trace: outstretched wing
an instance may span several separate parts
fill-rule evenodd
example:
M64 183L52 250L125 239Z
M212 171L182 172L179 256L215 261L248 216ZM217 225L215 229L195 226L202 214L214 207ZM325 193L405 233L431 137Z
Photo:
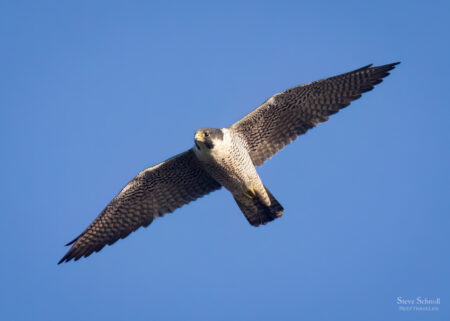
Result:
M328 116L336 113L341 109L349 105L351 101L360 98L362 93L372 90L375 85L381 82L399 62L376 67L366 66L348 73L298 86L274 95L253 111L230 127L235 132L246 140L253 163L257 166L261 165L269 158L299 136L320 123L328 120Z
M87 257L94 252L100 251L104 246L114 244L119 238L124 238L137 229L142 226L146 227L156 218L172 211L188 203L221 187L202 167L192 150L189 150L159 164L144 170L128 183L81 235L67 245L73 244L71 248L58 264L83 257Z

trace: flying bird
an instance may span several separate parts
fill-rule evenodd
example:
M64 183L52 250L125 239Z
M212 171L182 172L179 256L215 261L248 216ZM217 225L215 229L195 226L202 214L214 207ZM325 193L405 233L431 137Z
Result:
M127 236L141 226L146 227L155 219L224 186L231 193L249 223L254 226L265 224L283 215L283 207L262 182L255 167L261 165L285 146L318 124L327 121L330 115L334 114L380 83L399 62L380 66L373 67L369 65L350 72L295 87L274 95L239 121L227 128L201 128L196 131L192 148L165 161L144 170L134 177L79 236L66 245L73 245L58 264L86 257Z

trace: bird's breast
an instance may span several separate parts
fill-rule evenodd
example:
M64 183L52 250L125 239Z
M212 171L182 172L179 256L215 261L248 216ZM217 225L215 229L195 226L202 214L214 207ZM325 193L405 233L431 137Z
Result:
M232 192L238 190L246 189L246 186L252 181L259 178L250 156L244 144L240 138L232 134L228 129L224 129L224 134L223 139L219 144L215 144L214 148L209 151L209 157L204 158L205 169L209 172L211 176L226 188Z

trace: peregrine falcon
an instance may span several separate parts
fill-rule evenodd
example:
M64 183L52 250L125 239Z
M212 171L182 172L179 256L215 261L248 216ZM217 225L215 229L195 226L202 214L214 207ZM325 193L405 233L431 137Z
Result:
M87 257L94 252L98 252L106 245L110 245L142 226L147 227L153 220L209 193L224 187L232 194L236 202L250 224L254 226L262 225L282 216L283 208L262 182L255 167L262 164L285 146L318 124L327 121L329 116L336 113L381 82L399 62L381 66L373 67L369 65L347 73L295 87L274 95L246 116L228 128L202 128L197 130L194 137L194 146L190 149L156 165L142 171L126 185L89 226L76 238L66 245L73 245L58 264Z

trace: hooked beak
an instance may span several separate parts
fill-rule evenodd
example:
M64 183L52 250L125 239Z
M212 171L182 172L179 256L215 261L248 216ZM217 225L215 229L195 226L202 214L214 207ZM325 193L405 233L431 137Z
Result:
M195 135L195 140L203 143L205 142L205 136L203 132L197 132Z

